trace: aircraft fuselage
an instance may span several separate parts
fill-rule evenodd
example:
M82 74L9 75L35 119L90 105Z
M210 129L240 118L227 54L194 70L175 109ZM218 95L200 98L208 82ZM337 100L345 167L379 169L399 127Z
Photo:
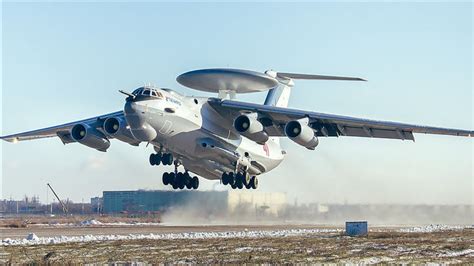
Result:
M189 171L208 179L220 179L223 172L233 172L237 169L246 171L251 175L258 175L271 170L279 165L284 157L284 153L277 142L271 139L262 145L246 138L229 129L229 121L224 118L208 104L208 98L182 96L171 90L161 91L161 98L146 97L128 98L124 108L125 118L134 137L141 141L148 142L154 146L156 151L170 153Z

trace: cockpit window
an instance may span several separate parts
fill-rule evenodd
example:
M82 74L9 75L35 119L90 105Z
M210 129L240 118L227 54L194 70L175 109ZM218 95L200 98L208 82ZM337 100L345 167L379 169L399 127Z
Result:
M153 88L145 87L141 87L132 92L135 96L143 96L156 98L160 99L164 99L163 94L158 90Z

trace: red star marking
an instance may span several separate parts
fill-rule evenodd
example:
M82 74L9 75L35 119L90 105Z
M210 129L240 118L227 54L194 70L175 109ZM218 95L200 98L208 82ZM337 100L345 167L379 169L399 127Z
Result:
M266 142L263 146L263 150L265 151L267 157L268 155L269 157L269 152L270 154L269 149L267 144Z

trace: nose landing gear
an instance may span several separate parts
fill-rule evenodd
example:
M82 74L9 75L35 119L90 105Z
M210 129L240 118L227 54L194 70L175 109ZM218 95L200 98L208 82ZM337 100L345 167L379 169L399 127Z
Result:
M150 154L149 161L151 166L157 165L157 167L161 163L164 165L171 165L173 162L173 155L170 153L158 153L154 154Z
M258 185L258 178L255 176L250 177L247 173L237 172L239 173L235 174L232 172L223 172L221 180L223 185L230 185L232 189L241 189L245 187L247 189L257 189Z

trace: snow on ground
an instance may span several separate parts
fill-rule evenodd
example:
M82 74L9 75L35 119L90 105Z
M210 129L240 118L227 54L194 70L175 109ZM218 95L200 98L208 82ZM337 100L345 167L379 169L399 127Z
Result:
M150 240L173 239L198 239L221 238L251 238L274 237L282 237L303 235L323 233L339 233L343 231L340 229L294 229L290 230L257 231L250 231L246 230L242 231L214 232L190 232L186 233L146 234L113 235L95 235L73 236L41 237L30 237L31 233L25 239L16 239L6 238L1 240L0 246L33 245L44 244L54 244L80 242L103 241L128 240L138 240L145 239Z
M456 257L463 256L474 257L474 249L465 249L467 250L456 251L452 251L448 252L445 254L440 254L439 257Z
M426 233L437 232L453 230L461 230L469 228L473 228L474 230L474 226L465 226L455 225L457 226L448 225L430 224L432 225L414 227L406 228L399 229L399 232L410 233Z
M47 224L43 223L37 223L33 225L38 226L42 226L47 227L45 226L54 227L72 227L93 226L105 226L103 227L112 226L162 226L166 225L164 223L148 222L101 222L97 220L93 219L88 219L90 220L86 220L76 223L51 223Z
M32 233L29 233L27 237L26 236L26 240L33 241L38 241L39 239L38 235L37 237L36 234Z
M52 227L73 227L94 226L105 226L103 227L112 226L161 226L166 225L162 223L150 222L101 222L97 220L93 219L89 219L91 220L86 220L76 223L54 223L46 224L38 223L34 224L35 226Z
M91 220L86 220L81 222L80 225L84 226L97 225L102 225L102 222L98 221L94 219L89 219Z

